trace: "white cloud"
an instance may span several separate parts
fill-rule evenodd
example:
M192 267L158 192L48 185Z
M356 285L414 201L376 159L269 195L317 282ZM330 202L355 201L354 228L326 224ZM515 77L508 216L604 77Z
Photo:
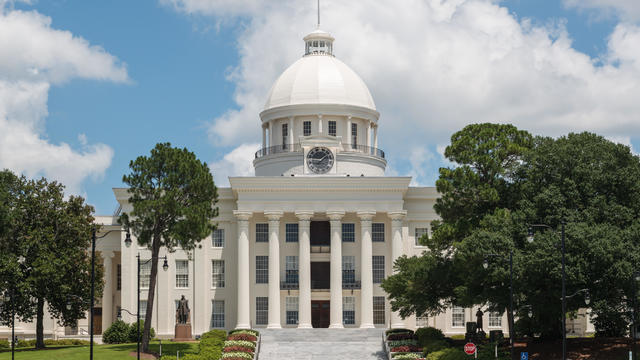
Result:
M323 29L331 32L337 38L334 46L336 55L360 74L371 90L380 113L380 145L390 156L395 168L415 168L408 157L418 148L429 148L448 142L450 135L470 123L487 122L511 123L534 133L555 136L572 131L592 131L608 136L629 136L636 139L640 133L640 102L636 100L640 91L640 49L640 28L627 22L618 24L609 39L606 53L596 60L574 49L562 21L545 27L534 26L526 19L520 22L496 1L482 0L330 1L322 1ZM240 60L230 77L236 86L235 99L237 108L212 121L210 134L215 141L227 145L253 141L260 138L259 115L270 87L281 72L302 55L303 45L301 38L315 27L315 2L296 0L277 2L235 2L208 0L172 0L173 4L185 12L211 15L215 20L236 15L243 23L237 43Z
M626 21L636 21L640 20L640 2L637 0L564 0L565 6L572 8L598 10L600 16L610 16L614 15Z
M83 134L79 135L80 149L74 149L67 143L54 144L46 137L44 123L48 114L47 101L51 85L62 84L74 78L105 80L124 83L129 80L125 66L109 53L66 31L51 28L51 19L34 11L18 11L10 9L12 2L0 2L0 81L0 168L7 168L30 177L46 176L48 179L62 181L71 193L82 193L82 183L88 178L99 179L110 165L114 150L103 144L89 144Z
M227 154L220 160L210 164L210 168L213 174L216 186L229 186L228 176L253 176L254 174L253 160L256 152L262 145L257 143L253 143L251 144L243 144L237 147Z

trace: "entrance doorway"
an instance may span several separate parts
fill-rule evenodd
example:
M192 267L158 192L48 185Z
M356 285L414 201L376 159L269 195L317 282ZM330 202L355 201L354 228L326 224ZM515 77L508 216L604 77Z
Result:
M98 335L102 334L102 308L94 308L93 311L93 329L94 335Z
M311 300L311 306L312 328L328 328L330 321L330 300Z

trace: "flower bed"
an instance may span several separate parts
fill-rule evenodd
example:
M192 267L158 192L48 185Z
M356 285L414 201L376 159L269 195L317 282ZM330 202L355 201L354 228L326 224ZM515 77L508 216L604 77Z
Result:
M227 360L250 360L254 359L258 342L259 332L254 330L233 330L228 335L223 347L222 357L220 358Z
M384 343L385 341L385 347L390 359L396 360L419 359L424 359L422 349L418 344L417 340L413 331L408 329L390 329L385 332Z

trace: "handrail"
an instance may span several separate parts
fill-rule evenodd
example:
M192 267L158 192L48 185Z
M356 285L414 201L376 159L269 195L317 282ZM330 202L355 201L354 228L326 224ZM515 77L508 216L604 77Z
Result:
M302 152L302 147L299 143L297 144L285 144L262 148L255 153L255 159L271 155L283 153ZM364 145L356 144L340 144L340 151L345 152L350 152L363 153L371 156L378 157L384 159L385 157L385 153L383 150L373 147Z
M300 144L282 144L284 145L279 145L263 148L259 150L255 153L255 158L257 159L264 156L282 153L297 152L301 152L302 148Z

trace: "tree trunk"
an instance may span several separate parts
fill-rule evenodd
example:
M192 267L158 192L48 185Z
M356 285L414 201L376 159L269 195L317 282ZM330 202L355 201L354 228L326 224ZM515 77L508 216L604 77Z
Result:
M43 323L44 317L44 299L40 298L37 301L36 329L36 342L35 349L41 349L45 348L44 339Z
M508 325L508 329L510 341L511 344L511 339L513 338L515 342L515 336L514 329L512 329L512 322L513 324L512 317L512 313L509 308L508 306L507 309L507 315Z
M150 337L150 330L151 328L153 311L156 285L158 268L158 258L160 246L160 235L154 235L152 247L151 268L147 302L147 307L144 322L144 327L142 339L142 352L148 352Z

